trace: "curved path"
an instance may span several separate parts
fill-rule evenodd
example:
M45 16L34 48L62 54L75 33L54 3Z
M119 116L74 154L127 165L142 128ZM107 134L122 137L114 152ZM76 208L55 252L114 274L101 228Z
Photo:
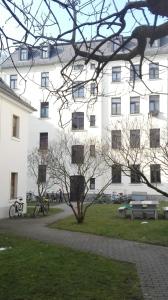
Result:
M122 261L125 261L135 263L137 268L141 283L143 295L145 300L168 300L168 247L157 246L122 240L82 233L53 229L47 227L48 224L65 217L71 214L71 210L66 205L62 204L58 206L64 209L64 211L56 215L44 218L30 219L21 219L9 220L11 219L0 220L0 232L13 232L19 235L51 243L59 244L83 251L87 251L108 257Z

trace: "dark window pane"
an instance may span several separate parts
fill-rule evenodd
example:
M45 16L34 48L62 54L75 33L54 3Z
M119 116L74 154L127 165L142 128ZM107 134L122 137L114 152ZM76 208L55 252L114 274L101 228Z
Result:
M93 190L95 189L95 178L90 178L90 189Z
M38 183L45 183L46 181L46 165L39 165L38 168Z
M140 148L140 130L130 130L130 147L133 148Z
M121 183L121 166L116 164L115 163L112 167L112 183Z
M132 165L131 168L131 183L140 183L141 181L141 177L139 173L140 169L140 165Z
M119 98L112 98L111 103L111 114L114 115L120 115L121 113L121 98L117 97Z
M160 129L150 129L150 147L153 148L160 147Z
M72 148L72 163L77 164L83 164L84 160L84 146L82 145L73 145Z
M112 81L115 82L120 82L121 80L121 67L112 67Z
M84 113L82 112L74 112L76 113L72 113L72 129L75 130L83 130L84 128Z
M112 130L112 148L115 149L119 149L121 146L121 130Z
M160 165L158 164L152 164L154 165L150 165L150 169L151 181L153 183L158 183L156 182L160 183L161 182L160 169Z
M41 102L41 106L40 117L43 118L48 118L49 114L49 102Z
M90 115L90 127L94 127L95 125L96 116L94 115Z
M159 63L150 63L149 66L149 79L155 79L159 78Z
M149 112L152 113L157 114L159 111L159 95L150 95L149 98Z
M40 133L40 150L47 150L48 148L48 133Z
M140 71L140 65L134 65L134 68L132 65L130 68L130 80L133 81L139 79Z
M140 97L131 97L130 100L130 114L136 114L140 112Z
M73 84L72 93L73 97L76 98L83 98L84 96L84 83L82 82L77 82Z

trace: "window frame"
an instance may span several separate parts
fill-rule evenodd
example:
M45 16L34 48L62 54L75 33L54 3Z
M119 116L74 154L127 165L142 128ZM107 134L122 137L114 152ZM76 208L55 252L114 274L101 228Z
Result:
M84 112L73 112L72 115L72 130L84 130Z
M41 164L39 165L38 166L38 184L42 184L46 183L46 178L47 180L46 176L47 178L46 174L47 176L46 172L47 174L47 166L45 164Z
M49 116L49 102L41 102L40 105L40 118L48 118Z
M150 131L150 148L159 148L160 146L160 128L151 128Z
M12 137L15 138L19 139L20 135L20 117L14 114L13 113L12 120Z
M153 113L161 111L160 110L160 96L158 95L149 95L149 113ZM153 109L150 107L153 106Z
M90 115L90 127L95 127L96 125L96 115Z
M140 164L135 164L134 166L133 164L130 170L130 180L131 184L140 184L141 182L141 177L140 175L136 173L136 169L139 170L140 170Z
M72 145L71 148L71 162L72 164L76 164L79 165L84 163L84 145ZM79 154L80 151L80 156Z
M11 172L10 187L10 199L15 199L17 198L18 184L18 173L16 172Z
M17 89L17 74L11 74L10 77L10 88L13 89Z
M118 184L122 183L122 170L121 165L117 164L113 164L111 168L112 174L112 184L115 183L115 184L118 183Z
M115 66L113 67L112 68L112 82L121 82L121 66Z
M140 129L131 129L130 132L130 148L135 149L135 148L139 149L140 147Z
M40 132L40 137L39 146L39 150L48 150L48 132Z
M140 97L138 96L133 96L131 97L130 98L130 113L131 115L135 114L139 114L140 112Z
M111 132L111 136L112 144L111 142L112 146L112 149L120 149L121 147L121 130L112 130Z
M82 81L77 81L79 82L74 82L72 88L72 94L73 98L83 98L85 97L85 93L84 82Z
M150 81L152 79L159 79L159 63L155 63L151 62L153 63L149 63L149 77Z
M49 72L41 72L41 87L46 87L44 88L49 87Z
M95 178L91 177L93 178L90 178L90 190L95 190Z
M132 66L131 64L130 69L130 81L135 81L140 79L139 74L140 76L140 65L139 64L135 64Z
M150 167L150 179L151 183L161 183L161 169L159 164L151 164Z
M111 115L113 116L117 115L121 115L121 97L112 97L111 100Z
M20 61L27 61L28 59L28 49L26 48L20 48Z

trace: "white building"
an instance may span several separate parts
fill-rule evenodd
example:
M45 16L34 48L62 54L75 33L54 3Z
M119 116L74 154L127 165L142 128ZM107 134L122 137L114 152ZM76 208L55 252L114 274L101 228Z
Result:
M24 210L26 210L26 201L27 173L27 158L28 136L28 123L30 114L35 110L28 103L24 102L21 98L16 95L14 91L9 88L0 77L0 151L1 149L0 163L0 218L4 218L9 216L9 207L10 205L16 197L22 197L24 201Z
M134 63L135 69L130 69L130 64L122 61L109 62L103 72L99 85L98 94L96 98L95 104L88 107L87 102L91 97L95 98L94 85L91 83L72 92L77 100L75 104L72 100L72 96L69 96L69 100L70 106L64 105L62 120L63 125L67 125L64 130L70 130L82 139L82 135L93 136L101 140L110 133L110 138L116 139L116 134L120 140L124 139L123 134L122 123L127 121L133 125L129 131L130 139L132 134L137 134L141 140L143 135L140 129L137 129L137 124L144 124L148 127L148 143L150 148L150 134L156 134L160 142L163 135L168 137L168 39L166 37L156 41L153 46L146 49L145 58L142 66L143 80L138 80L139 66L139 58L134 58ZM11 59L6 60L2 66L2 76L6 83L20 95L28 99L37 110L31 117L28 147L30 151L34 146L45 147L56 138L60 123L59 109L61 101L58 93L55 93L56 89L61 85L62 79L60 74L61 68L60 60L65 63L70 59L72 49L70 45L65 46L38 48L34 49L22 48L17 48L13 55L15 66L19 72L14 68ZM146 191L150 194L156 194L153 190L125 175L121 172L108 188L106 193L119 192L130 193L133 191ZM82 60L74 65L72 73L75 82L79 81L81 82L91 77L96 67L96 62L91 62L86 66ZM155 170L149 168L148 172L149 180L153 173L160 173L155 183L168 192L166 177L162 174L161 169ZM108 173L92 186L92 192L97 191L104 183L106 178L111 178L111 167ZM113 44L110 42L104 50L106 52L112 51ZM27 190L34 190L35 188L29 179ZM136 124L135 128L132 127Z

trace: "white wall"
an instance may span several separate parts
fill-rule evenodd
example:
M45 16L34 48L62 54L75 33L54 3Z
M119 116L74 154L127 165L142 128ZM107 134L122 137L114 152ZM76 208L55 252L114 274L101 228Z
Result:
M18 173L18 196L23 198L24 202L24 210L26 210L26 197L27 175L27 150L28 142L27 144L28 130L28 123L29 113L22 108L18 106L14 101L11 102L6 96L0 93L0 150L1 148L0 162L0 218L9 217L9 205L13 202L10 199L10 195L11 173L14 172ZM19 138L12 137L12 122L13 114L20 118L20 131Z

